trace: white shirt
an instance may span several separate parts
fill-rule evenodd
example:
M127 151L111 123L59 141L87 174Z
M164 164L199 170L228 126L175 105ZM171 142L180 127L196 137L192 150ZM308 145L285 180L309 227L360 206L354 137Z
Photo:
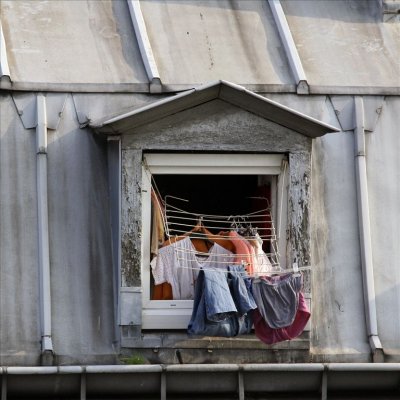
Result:
M173 299L190 300L194 299L194 286L198 273L201 268L226 268L229 264L233 264L234 257L232 253L216 243L212 247L205 257L199 256L199 252L195 249L189 237L188 237L159 249L158 256L152 260L151 265L155 284L161 284L167 281L172 287Z

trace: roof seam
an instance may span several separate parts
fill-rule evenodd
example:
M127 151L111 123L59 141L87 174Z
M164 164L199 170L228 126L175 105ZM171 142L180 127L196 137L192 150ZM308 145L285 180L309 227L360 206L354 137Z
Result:
M4 77L2 76L7 76L11 79L8 61L5 40L2 27L1 20L0 22L0 78Z

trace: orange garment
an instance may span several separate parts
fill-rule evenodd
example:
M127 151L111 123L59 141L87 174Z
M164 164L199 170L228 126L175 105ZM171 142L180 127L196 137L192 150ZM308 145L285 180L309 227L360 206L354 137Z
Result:
M158 253L158 249L161 245L164 239L164 228L162 212L163 213L162 205L161 201L153 189L151 191L152 217L152 222L151 239L150 250L152 255L156 255Z
M216 243L227 250L234 252L235 247L232 242L228 239L223 238L218 235L214 235L209 231L202 225L196 225L192 230L188 232L183 235L167 239L162 245L161 247L172 244L189 236L193 233L199 232L199 233L204 235L204 238L191 238L193 245L197 251L202 252L208 252L213 244L211 243Z
M227 237L229 237L228 241L231 243L234 248L233 253L237 255L234 260L234 264L240 264L245 263L245 268L248 274L253 274L254 270L254 266L253 262L254 256L254 250L248 241L237 233L236 231L229 231L227 232L220 232L220 235Z
M166 282L159 285L154 285L153 290L152 300L173 300L172 287L169 283Z

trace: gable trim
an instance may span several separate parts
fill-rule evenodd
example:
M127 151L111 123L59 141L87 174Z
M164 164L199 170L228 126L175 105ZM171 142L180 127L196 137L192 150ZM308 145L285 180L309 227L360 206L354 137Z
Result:
M301 134L313 138L321 136L327 133L340 131L335 127L325 123L248 90L241 86L225 81L216 81L184 92L139 108L104 121L94 122L89 125L97 132L109 135L132 134L137 127L148 124L155 121L216 99L220 99L254 114L283 126Z

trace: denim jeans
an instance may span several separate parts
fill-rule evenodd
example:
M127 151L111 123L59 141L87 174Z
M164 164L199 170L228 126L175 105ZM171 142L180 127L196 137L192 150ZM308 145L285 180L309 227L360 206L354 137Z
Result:
M194 304L192 316L188 326L188 333L197 335L218 336L230 337L251 332L252 322L248 312L256 307L253 297L249 291L243 278L244 269L239 266L231 266L224 272L220 269L213 269L209 268L200 271L196 282Z

